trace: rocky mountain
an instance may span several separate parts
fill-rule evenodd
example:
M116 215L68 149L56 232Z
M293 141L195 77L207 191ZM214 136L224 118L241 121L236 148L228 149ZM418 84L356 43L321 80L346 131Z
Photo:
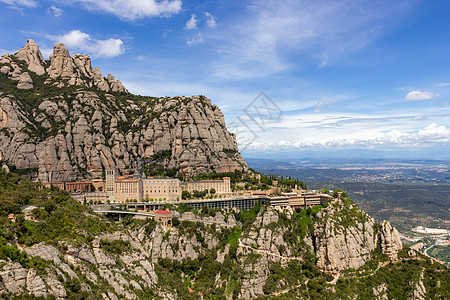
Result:
M443 266L401 245L398 232L386 222L378 224L349 199L334 199L325 207L317 206L296 212L289 208L263 206L244 211L202 209L198 211L174 210L173 227L165 227L151 220L135 220L128 218L117 224L95 214L60 191L49 191L22 180L16 184L16 177L0 172L0 190L10 196L10 189L26 191L17 194L16 202L28 200L40 206L32 212L33 218L28 220L18 213L15 223L0 217L0 298L10 298L23 296L80 299L215 299L362 299L448 299L450 295L450 271ZM0 205L0 215L17 210L12 204L7 207Z
M98 68L93 69L89 55L71 55L62 43L56 43L48 61L44 59L39 49L33 40L28 40L27 44L13 55L3 55L0 59L0 160L19 169L27 169L41 181L70 180L80 178L100 177L106 168L117 167L124 172L130 171L135 161L143 159L158 159L160 168L177 170L179 174L187 176L205 172L226 172L246 169L247 165L239 153L234 135L227 131L224 117L220 109L204 96L158 98L138 96L129 93L123 85L110 74L105 79Z

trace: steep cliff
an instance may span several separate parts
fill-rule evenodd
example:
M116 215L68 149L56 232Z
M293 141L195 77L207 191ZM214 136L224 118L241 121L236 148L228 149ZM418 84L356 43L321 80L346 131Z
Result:
M364 265L366 261L370 259L374 250L378 247L383 255L384 253L393 260L397 259L398 253L402 249L402 245L398 231L390 225L388 221L383 221L381 225L377 224L367 213L357 207L349 198L344 199L335 199L329 203L327 207L321 210L318 214L318 221L315 225L314 232L314 245L316 253L317 265L322 269L334 273L347 269L357 269Z
M30 39L25 46L13 55L3 55L0 60L0 160L21 169L34 169L40 181L99 177L106 168L116 167L125 172L133 168L133 162L145 158L158 159L162 168L178 170L182 176L205 172L226 172L246 169L247 165L239 153L234 135L227 131L224 117L220 109L204 96L155 98L130 95L123 85L110 74L105 79L98 68L93 68L87 55L71 55L63 44L57 43L49 60L45 61L37 45Z

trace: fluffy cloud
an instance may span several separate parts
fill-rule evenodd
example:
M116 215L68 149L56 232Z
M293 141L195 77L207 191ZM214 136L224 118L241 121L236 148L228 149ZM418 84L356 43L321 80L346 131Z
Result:
M199 44L202 44L204 42L203 37L201 33L199 33L191 39L187 41L187 45L191 47L191 46L195 46Z
M450 128L433 123L420 130L408 131L403 131L395 129L365 137L355 138L322 139L306 138L301 140L293 141L280 140L276 142L264 143L257 141L249 145L244 145L246 149L260 151L269 150L273 151L292 150L327 149L347 149L364 148L369 149L379 147L387 148L394 147L426 147L438 144L450 143Z
M80 3L90 10L105 12L113 14L122 19L131 20L141 19L147 17L169 16L177 13L181 10L182 4L182 0L165 0L161 1L153 0L74 0L74 2Z
M50 38L55 41L64 43L68 48L85 53L87 53L95 57L114 57L124 53L124 48L122 40L112 38L104 40L98 40L90 37L90 35L79 30L73 30L68 33L60 36L51 36Z
M33 8L38 6L38 4L36 1L30 0L0 0L0 2L6 3L12 7L18 8L20 7Z
M186 30L195 30L197 29L197 25L199 21L197 18L196 14L192 14L190 19L186 22L186 24L184 28Z
M64 11L61 9L54 6L50 6L47 10L47 13L52 15L56 17L58 17L62 16L62 15Z
M206 23L209 28L216 28L217 26L217 22L216 24L217 17L208 12L204 12L204 14L206 17Z
M420 100L424 100L429 99L441 97L439 96L441 95L436 93L423 91L417 90L409 92L405 97L405 100L412 101Z

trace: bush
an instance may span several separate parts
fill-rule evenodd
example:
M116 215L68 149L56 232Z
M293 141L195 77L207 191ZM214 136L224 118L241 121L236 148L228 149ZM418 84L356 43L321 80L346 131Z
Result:
M100 248L104 249L107 252L115 254L120 254L124 252L130 252L131 250L131 246L129 241L118 240L110 241L107 239L103 239L101 240L100 241Z

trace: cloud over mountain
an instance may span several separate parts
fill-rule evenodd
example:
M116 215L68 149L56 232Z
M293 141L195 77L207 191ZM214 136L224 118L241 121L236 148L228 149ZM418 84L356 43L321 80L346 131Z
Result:
M67 47L83 53L86 52L90 54L95 57L114 57L124 53L123 41L119 39L111 38L103 40L99 40L91 37L90 35L79 30L73 30L63 35L55 36L50 36L50 38L56 42L60 42L64 43Z

